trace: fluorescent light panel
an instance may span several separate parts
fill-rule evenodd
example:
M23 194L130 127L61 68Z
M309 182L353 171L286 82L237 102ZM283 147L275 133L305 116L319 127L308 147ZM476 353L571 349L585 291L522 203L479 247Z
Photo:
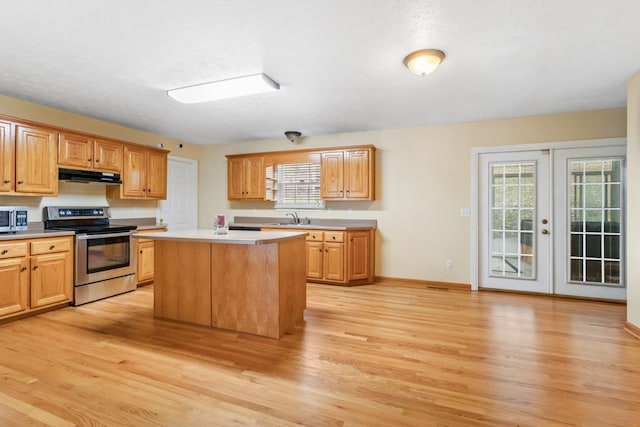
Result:
M183 103L195 103L230 98L279 90L280 86L265 74L260 73L243 77L235 78L191 86L167 91L167 94L174 99Z

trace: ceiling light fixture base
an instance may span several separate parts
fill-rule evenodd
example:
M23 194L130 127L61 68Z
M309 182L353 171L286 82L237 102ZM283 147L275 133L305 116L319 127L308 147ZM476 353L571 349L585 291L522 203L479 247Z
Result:
M443 51L436 49L423 49L411 53L404 58L403 64L413 73L422 77L431 73L441 64L445 57L445 53Z
M299 140L302 134L298 131L285 131L284 134L289 141L295 144L299 143Z

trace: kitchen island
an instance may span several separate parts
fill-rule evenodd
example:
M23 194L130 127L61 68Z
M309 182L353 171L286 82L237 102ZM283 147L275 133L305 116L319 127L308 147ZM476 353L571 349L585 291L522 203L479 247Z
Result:
M303 321L303 313L306 305L305 254L305 232L230 231L226 234L216 235L213 230L195 230L148 233L132 236L154 240L155 245L154 314L157 317L276 338L280 338Z

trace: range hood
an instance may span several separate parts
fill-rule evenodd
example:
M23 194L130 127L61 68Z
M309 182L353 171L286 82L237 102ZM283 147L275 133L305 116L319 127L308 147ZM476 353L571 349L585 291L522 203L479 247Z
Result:
M120 174L103 172L59 168L59 180L74 182L94 182L108 184L121 184Z

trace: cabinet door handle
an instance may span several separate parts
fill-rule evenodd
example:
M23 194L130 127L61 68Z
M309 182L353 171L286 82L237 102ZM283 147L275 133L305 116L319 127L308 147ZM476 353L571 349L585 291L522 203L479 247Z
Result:
M100 159L96 159L95 161L96 163L100 162Z
M140 250L140 254L144 253L143 252L143 250Z
M334 240L337 238L334 236L332 236L332 239Z
M88 158L87 161L90 161L88 162L92 161L92 158Z
M55 247L55 245L51 245L49 248L49 250L53 250Z
M38 265L35 265L33 268L34 271L38 269L39 268Z
M10 180L4 180L4 183L7 184L11 182Z
M23 184L25 182L21 180L16 183L20 184Z
M8 250L6 249L4 249L1 254L4 255L8 253Z
M322 250L324 249L319 249L320 252L324 251Z
M324 249L326 250L324 251L328 253L328 249Z
M27 270L27 268L26 267L22 267L21 270L21 272L23 272Z

